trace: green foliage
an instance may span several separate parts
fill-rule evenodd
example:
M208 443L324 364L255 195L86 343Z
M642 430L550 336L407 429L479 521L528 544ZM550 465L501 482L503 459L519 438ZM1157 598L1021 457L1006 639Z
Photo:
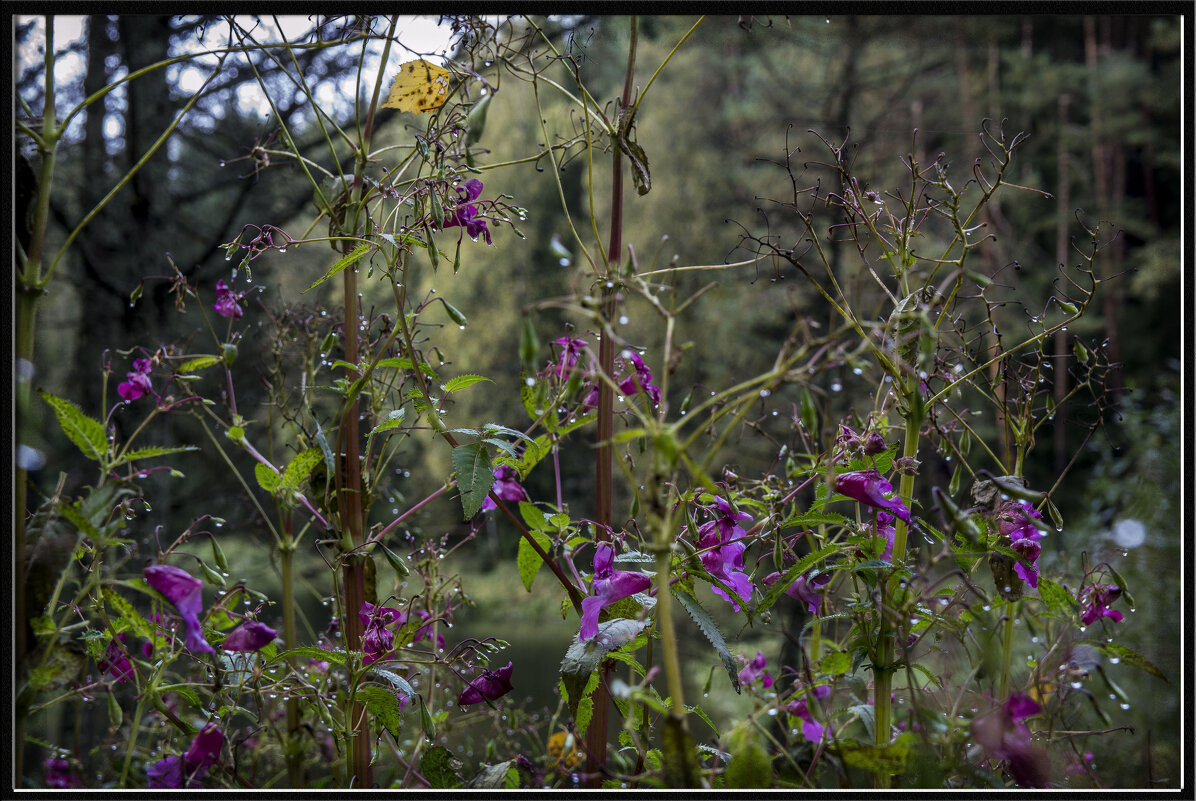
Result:
M109 445L102 423L88 416L72 402L39 390L39 395L55 412L60 428L88 459L103 462L109 450Z
M477 514L495 479L490 465L491 457L484 442L474 442L455 447L452 451L452 464L457 477L457 484L459 489L464 517L468 519Z

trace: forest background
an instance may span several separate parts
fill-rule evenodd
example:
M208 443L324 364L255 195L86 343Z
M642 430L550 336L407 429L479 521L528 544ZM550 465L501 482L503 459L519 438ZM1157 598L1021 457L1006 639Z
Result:
M1142 593L1124 641L1160 667L1171 683L1126 669L1117 675L1135 699L1130 732L1101 740L1097 761L1120 786L1175 786L1179 771L1180 427L1181 26L1178 16L1104 16L711 18L660 77L651 111L637 120L639 142L651 160L653 192L632 201L624 232L642 269L750 260L743 233L768 229L768 198L784 195L788 177L777 165L793 147L814 145L810 130L847 145L857 174L873 174L876 188L896 183L906 153L924 162L943 151L961 170L979 157L981 123L1030 134L1016 161L1014 181L1051 192L996 206L986 221L997 240L985 253L987 274L1045 300L1080 220L1110 221L1120 232L1101 265L1107 278L1096 309L1073 334L1106 348L1120 368L1111 381L1118 405L1095 437L1085 440L1093 409L1068 408L1025 473L1047 487L1066 465L1087 489L1056 500L1069 528L1051 543L1061 559L1084 550L1110 559ZM262 158L278 123L243 99L252 74L228 69L169 142L81 233L41 309L35 385L91 409L100 405L100 371L115 349L185 338L166 282L147 283L135 303L129 298L145 276L170 274L168 254L190 281L209 286L230 272L222 249L250 221L303 231L315 213L309 191L295 165ZM533 161L487 178L487 191L510 194L527 213L522 240L504 230L452 283L452 302L470 322L452 346L452 359L495 380L494 391L463 396L453 414L460 419L519 420L520 348L525 314L532 311L541 342L564 335L566 319L544 301L578 288L555 186ZM724 386L765 369L770 347L802 315L813 328L831 321L810 288L764 263L721 271L708 291L709 274L675 274L682 295L704 291L675 334L686 354L671 382L680 400L691 387ZM108 95L103 114L82 114L58 152L58 193L50 205L52 250L141 155L189 97L181 67L153 72ZM487 632L501 621L530 711L553 706L556 664L541 653L562 654L572 634L548 593L524 595L515 566L515 533L491 520L483 547L455 556L476 605L458 615L458 633ZM61 103L72 105L123 74L183 52L210 21L201 17L93 16L81 21L79 39L55 42L62 55ZM140 528L179 531L201 513L219 513L245 543L224 539L230 565L269 595L275 574L254 512L222 465L196 460L183 466L186 480L147 478L157 501ZM578 60L594 96L612 99L620 88L627 29L619 18L577 16L543 21ZM511 80L494 97L483 142L486 164L523 159L544 145L524 87ZM47 408L34 405L21 428L22 441L46 467L32 472L32 503L52 493L64 471L68 490L90 476ZM311 248L257 259L252 278L265 289L250 302L277 309L326 271L330 254ZM389 513L429 494L451 471L446 450L430 447L396 473ZM40 104L38 19L17 18L14 29L16 91L34 107ZM334 49L297 53L310 82L333 98L357 68L352 54ZM641 64L659 63L693 19L667 16L640 19ZM867 395L847 366L827 379L818 400L833 418ZM413 537L437 537L463 526L457 506L445 499L409 521ZM563 464L565 502L580 511L590 504L585 451L574 449ZM798 603L740 643L776 657ZM34 172L19 140L16 167L16 237L22 238ZM659 332L645 308L629 307L620 333L659 352ZM560 176L568 204L584 214L584 163L564 162ZM727 466L757 471L769 445L746 437ZM383 112L375 141L403 141L412 120L403 113ZM298 101L278 109L296 136L318 137ZM329 614L315 592L300 598L310 631L322 630ZM715 684L705 706L716 720L743 701ZM270 364L270 343L246 335L238 360ZM196 441L182 417L163 419L162 441ZM790 415L797 399L779 393L761 411ZM569 113L546 98L545 117L562 127ZM470 757L480 741L463 732L454 746ZM532 476L532 497L548 495L549 478ZM244 411L261 404L265 392L237 396ZM323 300L311 292L304 300L316 315ZM701 693L708 671L688 677ZM846 250L831 255L837 268L852 257ZM332 303L338 291L331 282L320 289ZM932 456L925 469L950 475ZM310 553L313 577L324 566Z

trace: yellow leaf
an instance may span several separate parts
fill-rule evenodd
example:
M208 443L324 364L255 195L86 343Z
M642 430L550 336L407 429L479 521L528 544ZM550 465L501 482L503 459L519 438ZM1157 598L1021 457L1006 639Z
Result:
M402 64L394 79L388 96L382 107L391 108L418 113L433 111L443 105L447 100L450 80L452 73L441 67L421 59Z

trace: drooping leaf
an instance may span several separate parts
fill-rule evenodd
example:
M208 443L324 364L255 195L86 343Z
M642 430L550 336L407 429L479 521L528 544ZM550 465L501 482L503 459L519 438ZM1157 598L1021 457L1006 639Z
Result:
M791 585L805 572L823 560L840 550L840 546L832 545L815 552L808 554L787 570L785 574L770 587L763 598L752 612L755 617L773 606L786 589Z
M305 293L327 280L338 273L351 266L361 259L370 251L372 246L366 243L362 243L349 253L340 259L320 278L306 288L303 292Z
M1059 585L1048 578L1040 576L1038 590L1040 599L1055 616L1063 618L1069 617L1079 610L1079 605L1069 592Z
M133 450L126 453L112 465L113 467L140 460L154 458L167 455L198 450L196 446L189 445L172 447L156 446L150 446Z
M1165 674L1146 657L1132 649L1118 643L1103 643L1096 646L1108 655L1162 679L1166 682L1170 683Z
M674 588L672 594L684 608L716 650L736 692L741 692L736 661L732 655L723 637L709 614L699 603L695 598L684 592Z
M569 698L572 713L576 716L578 701L582 698L591 673L596 669L608 653L633 641L646 625L647 621L617 618L599 623L599 631L597 635L583 642L576 638L567 650L560 667L560 673Z
M420 759L420 772L429 783L433 789L451 789L461 786L461 781L457 772L461 766L460 761L456 759L445 746L435 746L427 751Z
M284 469L282 475L282 480L287 489L297 489L309 476L322 459L322 450L317 447L305 450L296 455Z
M414 113L427 113L440 107L447 101L452 73L445 69L423 59L402 63L391 85L387 98L382 104L382 108L391 108Z
M346 652L340 651L326 650L310 646L302 646L284 651L269 660L270 664L289 659L311 659L329 662L342 667L346 662Z
M89 459L100 461L108 450L108 441L103 424L87 415L76 405L70 401L55 396L42 390L37 391L43 400L53 408L60 426L65 434L83 453Z
M491 467L491 459L489 451L483 442L474 442L455 447L452 451L451 458L460 492L464 517L467 520L473 518L479 511L483 502L495 480Z
M186 361L177 368L177 372L183 374L189 373L207 368L215 365L221 363L222 357L207 355L197 357Z
M375 720L380 724L398 741L401 729L401 706L398 698L393 691L377 685L367 684L358 687L356 694L356 700L366 706Z

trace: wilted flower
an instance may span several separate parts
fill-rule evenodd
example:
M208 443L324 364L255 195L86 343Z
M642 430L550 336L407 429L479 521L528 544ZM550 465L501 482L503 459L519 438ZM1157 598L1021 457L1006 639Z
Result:
M224 733L213 723L209 723L197 734L184 757L173 756L160 760L147 769L148 783L149 789L182 789L185 779L187 788L197 788L212 766L217 760L224 741Z
M222 650L239 652L258 651L273 641L277 635L277 631L257 621L246 621L236 628L227 636L222 645Z
M499 465L494 471L495 479L490 490L501 499L507 501L521 501L528 500L529 496L521 485L517 482L518 474L515 469L507 465ZM497 508L497 504L488 494L483 500L480 511L489 511Z
M218 279L216 287L217 301L212 308L221 316L227 318L242 318L244 311L238 303L245 293L234 292L222 279Z
M807 690L802 697L790 701L786 708L787 712L803 720L802 732L807 740L816 743L820 742L824 733L824 726L815 719L811 713L809 707L811 695L814 699L822 699L830 696L831 690L830 686L822 685Z
M471 202L479 197L483 188L483 182L475 178L470 178L463 186L456 189L459 197L458 204L453 213L444 219L443 228L462 226L468 235L475 240L480 235L484 237L487 244L491 244L491 239L485 220L477 217L478 210Z
M765 670L767 663L766 656L759 650L756 656L741 669L738 674L739 682L743 685L750 685L762 678L762 685L765 689L772 688L773 680L770 674Z
M864 504L891 512L898 518L908 523L910 519L910 512L899 497L894 497L892 485L875 469L841 473L834 480L834 490Z
M868 455L876 455L886 451L887 445L882 435L875 431L871 431L864 440L864 453Z
M1013 692L1005 703L993 711L973 721L971 729L976 740L992 757L1005 761L1011 775L1018 784L1034 787L1046 787L1050 760L1044 750L1032 746L1030 730L1020 720L1042 711L1039 704L1022 693Z
M202 609L202 582L179 568L167 565L151 565L145 569L144 576L149 586L162 594L175 608L183 620L186 630L185 645L191 652L216 653L206 640L198 617Z
M103 672L107 672L115 678L118 683L123 683L134 676L134 671L124 649L118 644L117 639L123 644L126 640L126 633L119 633L117 638L109 641L103 658L97 661L98 668Z
M68 789L80 787L80 778L70 770L70 764L66 759L51 757L44 761L46 787L56 789Z
M750 601L754 586L744 569L744 555L747 545L741 540L746 537L746 532L741 523L752 523L752 518L745 513L733 510L729 502L716 495L715 502L719 517L700 526L698 533L702 564L708 572L728 585L740 601ZM712 585L712 592L731 603L736 612L740 608L736 597L732 597L719 587Z
M513 663L509 661L506 666L495 671L486 670L471 681L458 698L458 704L462 706L495 700L511 691L512 685L510 680L513 667Z
M594 574L592 587L594 594L582 600L582 611L579 640L584 641L592 638L599 633L598 620L601 610L607 606L637 593L646 591L651 585L651 578L643 573L628 571L618 571L613 569L615 550L609 543L599 542L596 547L593 559Z
M1090 625L1101 617L1109 617L1115 622L1120 622L1123 618L1122 612L1108 608L1121 595L1122 589L1116 584L1093 585L1089 593L1089 597L1087 605L1081 617L1083 625Z
M152 368L152 362L147 359L138 359L133 362L133 370L127 373L127 380L119 384L117 390L119 395L126 401L135 401L143 395L152 394L153 390L149 375Z

